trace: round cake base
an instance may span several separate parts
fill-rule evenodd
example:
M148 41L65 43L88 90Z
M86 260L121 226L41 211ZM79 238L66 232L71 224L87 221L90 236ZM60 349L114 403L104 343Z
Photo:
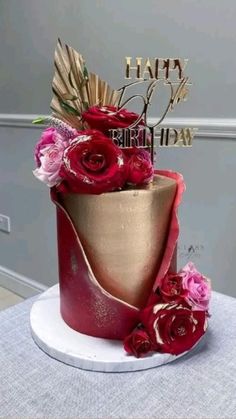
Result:
M137 358L127 355L124 350L122 341L105 339L92 337L75 331L66 324L62 318L60 313L59 288L57 284L42 294L32 306L30 317L31 331L34 340L40 348L50 356L64 363L81 369L104 372L125 372L142 370L157 367L175 360L184 354L177 356L166 354L155 353L149 356L142 358Z

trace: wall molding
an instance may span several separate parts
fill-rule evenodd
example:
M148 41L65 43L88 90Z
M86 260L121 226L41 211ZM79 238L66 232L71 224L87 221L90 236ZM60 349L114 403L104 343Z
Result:
M195 136L196 138L205 139L223 138L228 139L236 139L236 118L191 118L166 118L161 125L175 128L182 127L199 128ZM43 125L36 125L32 124L32 120L40 116L41 117L46 115L24 114L0 114L0 126L5 127L25 128L42 129ZM150 118L150 123L154 124L157 119L155 118Z
M26 128L41 129L45 125L36 124L32 124L33 120L39 117L45 117L48 115L32 114L0 114L0 126L7 127Z
M166 126L174 128L182 128L186 127L191 128L197 128L197 132L195 133L194 138L203 139L229 139L236 140L236 119L228 118L168 118L167 116L161 126L165 127ZM150 123L154 124L157 119L155 118L149 118Z
M45 291L47 287L40 283L27 277L0 265L0 286L9 290L15 293L24 298L31 297Z

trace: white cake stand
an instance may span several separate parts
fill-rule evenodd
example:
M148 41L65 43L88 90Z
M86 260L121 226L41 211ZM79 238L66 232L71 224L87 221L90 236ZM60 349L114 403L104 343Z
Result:
M127 355L123 348L123 343L120 341L92 337L77 332L70 328L63 320L60 314L59 305L59 286L55 285L42 294L32 307L30 317L31 330L33 338L39 347L50 356L66 364L79 368L87 370L106 372L122 372L142 370L159 366L175 360L179 357L185 355L185 353L178 356L167 354L154 353L153 355L142 358L137 358Z

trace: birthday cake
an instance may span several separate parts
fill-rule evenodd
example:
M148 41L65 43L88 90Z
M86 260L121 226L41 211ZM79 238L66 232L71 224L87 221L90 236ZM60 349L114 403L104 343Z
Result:
M131 58L127 57L125 73L128 83L119 90L114 90L96 75L88 71L82 56L69 46L63 47L59 40L55 54L55 72L53 83L52 116L38 119L33 122L48 124L35 148L36 169L33 174L50 187L51 199L55 203L57 214L60 308L62 318L69 327L80 333L101 338L123 340L126 354L137 357L150 356L155 352L178 355L192 349L204 334L207 328L211 288L209 279L202 275L190 261L183 269L177 270L177 243L179 232L177 212L185 187L182 175L171 171L155 169L156 139L164 146L190 146L193 137L190 129L184 128L180 130L159 128L167 111L186 98L188 81L183 72L187 62L179 59L146 60L143 64L141 57L136 60L136 66L132 66ZM153 127L148 124L147 113L152 97L161 82L170 88L170 100L165 112ZM146 83L146 95L137 94L125 99L128 88L140 83ZM131 101L141 97L142 109L139 114L128 109ZM130 81L132 70L136 76L135 81ZM170 79L175 72L177 79Z

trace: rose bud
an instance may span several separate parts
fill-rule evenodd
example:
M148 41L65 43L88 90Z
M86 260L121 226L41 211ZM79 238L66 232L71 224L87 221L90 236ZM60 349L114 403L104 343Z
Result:
M173 274L167 273L163 279L159 288L159 292L162 298L165 302L175 302L175 303L179 302L184 299L187 294L187 292L183 289L182 280L182 276L177 274Z
M153 164L152 164L149 152L143 149L134 148L130 149L126 149L124 152L127 159L127 165L128 169L127 182L129 184L138 186L150 183L153 179L154 171Z
M143 356L152 350L152 344L150 338L145 330L139 329L137 329L125 338L124 343L124 348L127 353L135 356L139 358Z

